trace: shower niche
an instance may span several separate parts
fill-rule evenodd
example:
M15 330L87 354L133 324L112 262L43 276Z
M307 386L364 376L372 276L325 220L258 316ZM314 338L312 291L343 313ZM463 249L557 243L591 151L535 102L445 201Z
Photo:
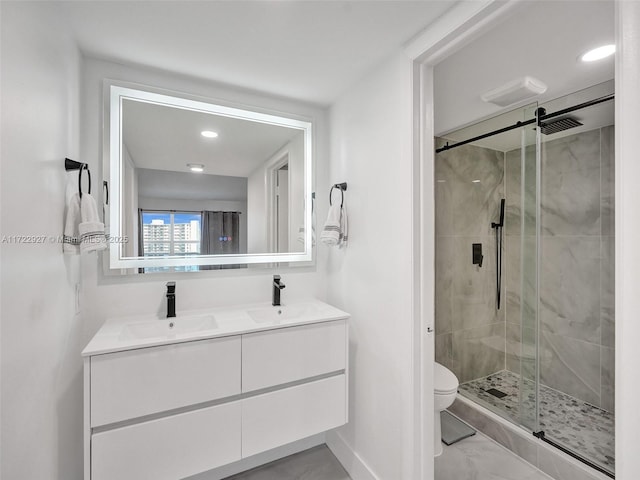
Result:
M435 172L436 216L436 360L451 369L460 380L460 395L496 413L519 428L574 457L600 473L613 477L615 468L614 443L614 128L613 82L607 82L549 102L531 104L436 138ZM469 260L470 245L482 243L484 254L482 269ZM485 135L509 126L513 127L496 135Z

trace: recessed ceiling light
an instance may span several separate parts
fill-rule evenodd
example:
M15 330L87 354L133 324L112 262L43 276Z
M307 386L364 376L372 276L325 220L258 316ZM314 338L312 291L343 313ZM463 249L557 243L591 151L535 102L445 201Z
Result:
M204 170L204 165L200 164L194 164L188 163L187 165L193 173L194 172L203 172Z
M472 183L481 183L481 180L477 179L473 180L472 179Z
M214 138L218 137L218 133L213 131L207 130L203 131L202 130L201 134L203 137L210 138Z
M591 50L585 53L580 57L583 62L590 62L602 59L607 57L615 53L616 48L615 44L609 44Z

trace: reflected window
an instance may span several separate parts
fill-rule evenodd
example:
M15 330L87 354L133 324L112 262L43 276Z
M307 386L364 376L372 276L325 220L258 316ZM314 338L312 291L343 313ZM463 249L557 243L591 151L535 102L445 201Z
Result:
M201 239L202 217L201 212L184 212L140 210L141 229L140 236L142 242L141 249L145 257L183 256L199 255L201 250ZM182 271L189 270L198 270L197 265L175 269L164 267L152 267L144 268L145 272L178 270Z

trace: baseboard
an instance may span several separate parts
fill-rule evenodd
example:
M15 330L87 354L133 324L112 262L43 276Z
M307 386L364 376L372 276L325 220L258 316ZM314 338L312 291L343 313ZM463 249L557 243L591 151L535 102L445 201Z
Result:
M260 466L271 462L325 443L325 434L321 433L265 452L260 453L230 464L199 474L190 477L184 480L220 480L228 477Z
M349 474L352 480L381 480L351 447L338 432L332 431L326 433L326 443L331 451Z

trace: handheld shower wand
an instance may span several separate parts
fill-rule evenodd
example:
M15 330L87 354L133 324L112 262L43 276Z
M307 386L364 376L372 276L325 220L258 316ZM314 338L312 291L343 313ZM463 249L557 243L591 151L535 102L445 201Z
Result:
M499 221L498 223L494 222L491 223L491 228L495 229L496 235L496 305L498 310L500 309L501 299L502 254L502 237L504 222L505 206L506 200L502 197L500 204L500 210Z
M493 222L491 224L491 228L501 228L504 226L504 222L505 206L506 199L502 198L500 202L500 208L499 223Z

